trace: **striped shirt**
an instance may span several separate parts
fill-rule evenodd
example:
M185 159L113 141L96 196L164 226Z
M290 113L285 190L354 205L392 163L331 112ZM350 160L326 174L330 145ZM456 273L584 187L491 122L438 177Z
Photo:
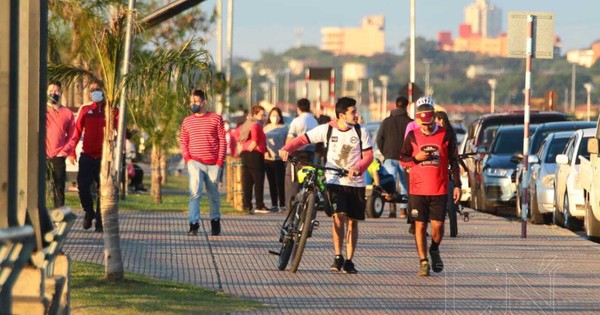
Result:
M194 160L207 165L214 165L223 166L226 152L226 139L223 121L221 116L214 113L207 113L202 115L198 114L193 114L186 117L183 121L180 132L180 147L182 155L186 162L190 160Z

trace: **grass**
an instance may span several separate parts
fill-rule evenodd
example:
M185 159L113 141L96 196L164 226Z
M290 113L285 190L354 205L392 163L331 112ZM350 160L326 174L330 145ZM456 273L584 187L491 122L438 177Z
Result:
M125 279L117 282L112 280L104 279L104 271L103 266L84 262L73 261L71 281L71 309L73 314L105 315L146 314L191 314L224 313L256 310L264 305L258 302L240 299L235 297L191 285L171 281L159 280L133 273L126 273Z
M142 193L131 193L127 195L125 199L119 202L119 211L128 211L132 210L139 211L183 211L187 212L188 204L188 176L170 176L167 184L162 187L163 195L161 204L155 204L149 191ZM67 191L65 194L65 201L66 205L76 210L81 208L77 192ZM235 210L222 196L221 201L221 213L239 214L242 212ZM204 192L201 202L202 213L208 213L209 204ZM146 188L150 188L149 176L146 176L144 184ZM47 196L46 201L48 205L52 204L51 198Z

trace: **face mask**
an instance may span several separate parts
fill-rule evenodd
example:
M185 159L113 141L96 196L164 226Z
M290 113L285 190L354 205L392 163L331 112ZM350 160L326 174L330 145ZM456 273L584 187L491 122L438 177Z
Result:
M91 97L92 101L97 103L103 101L104 97L103 98L103 93L100 91L95 91L91 93Z
M230 129L230 128L229 124L225 124L224 126L224 130L227 131L231 130Z
M201 110L202 106L198 104L193 104L192 103L191 108L192 113L199 113Z
M49 102L53 104L58 104L60 99L60 94L49 94L48 97Z
M270 118L270 122L273 124L277 124L279 120L279 117L277 116L271 116Z

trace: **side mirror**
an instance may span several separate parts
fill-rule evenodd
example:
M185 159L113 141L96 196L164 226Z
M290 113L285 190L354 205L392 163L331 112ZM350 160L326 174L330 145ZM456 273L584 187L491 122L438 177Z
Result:
M529 155L528 158L528 163L531 164L539 164L540 162L540 161L537 155Z
M520 164L523 160L524 157L522 153L516 153L511 157L510 161L516 164Z
M593 154L598 154L599 151L598 138L590 138L587 145L587 149L588 153Z
M556 163L559 164L568 164L569 162L568 156L565 154L560 154L556 156Z

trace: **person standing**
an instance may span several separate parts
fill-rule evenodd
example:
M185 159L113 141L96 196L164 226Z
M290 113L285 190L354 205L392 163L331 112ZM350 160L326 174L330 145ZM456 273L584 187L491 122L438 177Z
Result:
M405 170L399 162L400 156L400 152L404 142L404 136L407 126L412 120L407 114L408 99L402 95L396 99L396 109L392 110L389 117L385 118L382 122L376 137L376 142L379 149L382 153L384 157L384 161L383 166L389 174L393 175L396 182L400 184L400 189L399 193L407 196L408 190ZM400 207L400 218L406 218L407 214L407 203L401 203ZM389 217L394 218L397 216L395 203L390 203L390 210Z
M286 142L287 143L318 126L318 123L316 119L310 112L310 101L305 98L297 100L297 110L298 116L291 121ZM294 173L295 171L292 163L287 163L285 175L285 184L286 208L291 209L292 200L300 190L300 185ZM313 163L315 154L315 144L309 144L294 152L294 156L302 161Z
M242 161L242 179L243 201L243 208L251 214L256 213L268 213L271 211L265 207L264 200L265 155L267 151L266 148L266 137L262 127L265 116L265 111L263 107L258 105L252 107L250 115L241 127L240 134L240 140L241 148L240 157ZM252 209L252 193L254 191L256 208Z
M315 162L321 166L324 162L324 158L325 148L323 143L319 143L315 144ZM331 121L331 117L324 114L323 113L324 109L322 105L318 105L315 117L319 125L328 123Z
M265 170L268 181L273 210L285 210L285 186L284 182L285 176L285 164L279 155L279 151L285 143L288 131L287 125L285 126L281 110L275 106L269 113L268 120L264 128L266 139L267 152L265 155Z
M53 184L53 202L54 208L62 207L65 203L66 157L74 150L74 146L70 141L75 129L75 120L73 112L60 104L61 91L61 82L55 81L48 84L47 93L48 97L46 111L46 155L47 163Z
M355 99L347 97L341 97L336 104L336 111L337 121L318 126L285 145L279 153L285 162L290 154L307 143L324 143L328 144L326 160L326 167L339 168L348 170L348 177L341 177L330 171L325 171L327 190L333 198L337 200L337 207L333 211L332 235L335 255L334 261L329 270L353 274L358 272L352 260L354 255L358 239L358 222L365 219L365 172L373 159L372 141L366 129L357 124L358 116ZM346 246L346 261L342 254L344 239Z
M82 207L85 212L83 223L83 229L87 229L91 228L92 222L95 218L95 232L102 232L103 228L99 200L97 196L96 205L96 210L94 210L94 200L91 189L94 183L96 186L96 192L100 191L100 172L104 138L104 131L106 123L106 100L100 85L96 83L92 83L89 87L92 102L88 104L82 105L79 109L75 125L75 131L70 141L74 148L83 136L82 150L78 162L79 165L77 179L79 196ZM117 126L119 113L117 107L114 110L114 122L113 126ZM72 150L69 157L73 165L76 161L75 150Z
M441 258L439 247L444 233L444 223L447 210L449 168L455 185L453 193L453 200L455 204L460 200L461 186L458 164L458 156L455 136L434 122L434 101L429 97L423 97L417 100L416 120L420 128L409 132L401 151L401 162L404 167L409 169L410 198L409 203L410 214L415 220L415 241L420 263L418 276L429 276L429 271L439 272L443 271L443 262ZM431 258L431 268L427 256L427 229L428 221L431 221L431 244L429 251Z
M200 202L204 185L208 196L210 208L211 235L218 236L221 232L221 200L218 187L221 180L222 168L225 160L226 148L226 139L222 116L207 111L207 103L205 91L198 89L193 91L190 97L190 109L192 114L184 118L180 130L180 150L187 167L189 179L189 189L190 195L188 207L189 217L189 227L188 236L197 236L200 224Z

